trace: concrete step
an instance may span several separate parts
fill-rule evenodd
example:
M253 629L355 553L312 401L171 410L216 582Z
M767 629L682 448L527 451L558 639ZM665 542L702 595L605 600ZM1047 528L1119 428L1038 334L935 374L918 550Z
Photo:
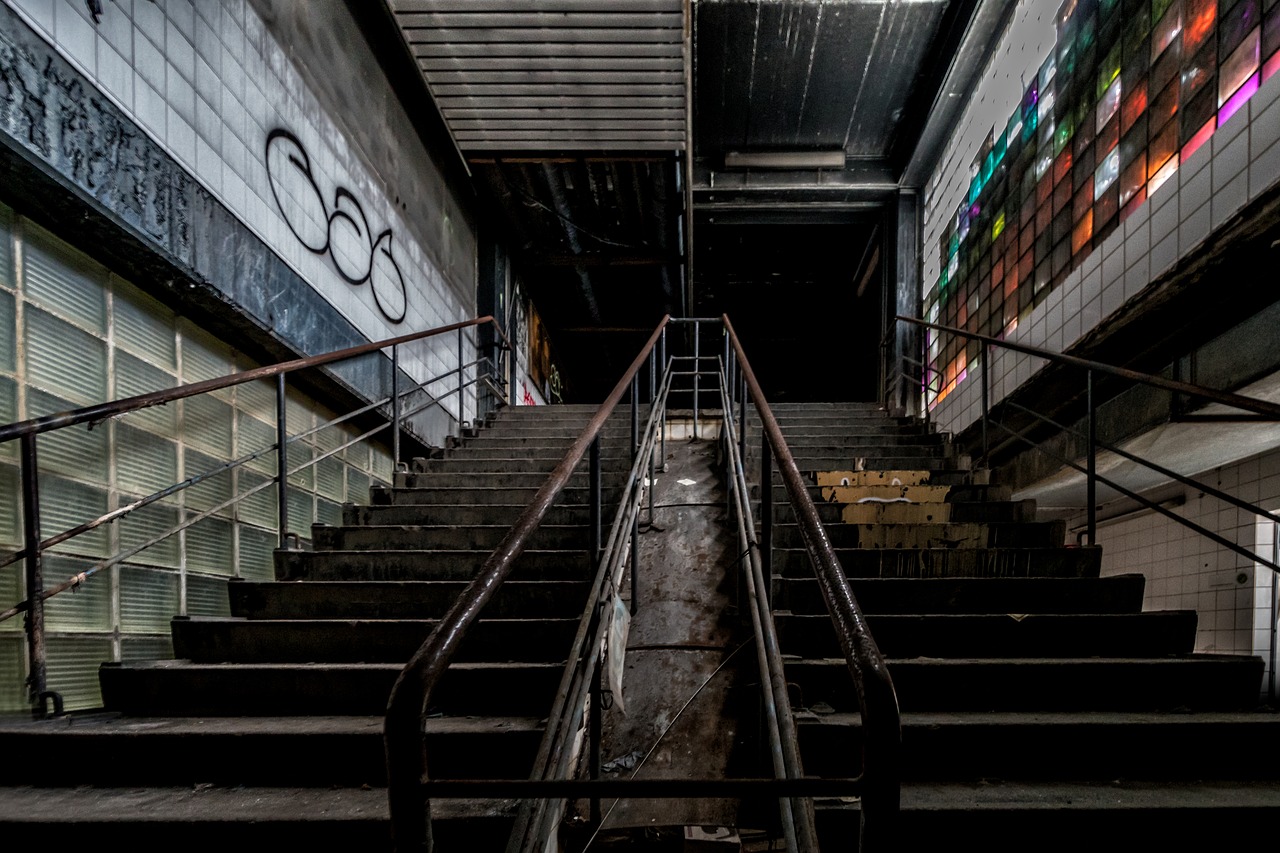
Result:
M493 551L511 531L510 524L487 525L382 525L336 526L314 525L312 529L313 549L317 551L329 550L348 551L375 550L474 550ZM589 525L556 525L543 523L531 534L527 542L529 548L564 550L590 547Z
M409 488L384 488L370 489L371 504L378 506L395 505L406 506L411 505L468 504L480 506L499 504L529 506L544 483L518 486L480 485L448 485L435 481L431 484ZM559 494L554 506L586 506L591 497L588 485L577 485L574 479ZM621 490L621 484L612 487L607 481L602 485L604 501L608 504L615 503Z
M1021 713L959 712L907 713L902 716L902 773L906 781L943 781L1018 780L1023 781L1158 780L1191 782L1204 779L1275 780L1280 769L1280 715L1272 711L1190 713L1172 712L1055 712ZM850 757L860 755L863 740L860 713L798 714L798 738L807 775L838 776L848 772Z
M850 586L864 614L902 614L961 613L1026 614L1139 613L1142 607L1145 579L1143 575L1134 573L1104 577L1057 577L851 578ZM816 577L805 578L776 578L774 605L798 614L826 614L827 610Z
M205 849L235 847L245 850L283 850L287 849L393 851L385 788L355 786L346 788L199 786L66 788L22 786L0 789L0 834L9 839L38 838L41 843L58 846L121 846L150 850L191 848L195 837ZM512 800L444 800L432 807L434 844L441 850L501 850L511 830L517 806Z
M839 524L826 526L827 537L835 548L914 548L927 549L932 548L952 550L974 548L1045 548L1063 546L1067 527L1062 519L1041 522L993 523L919 523ZM773 529L773 541L776 548L803 547L803 542L797 524L776 524Z
M254 619L211 617L185 617L171 621L175 657L199 663L406 663L439 623L437 619ZM577 617L548 618L480 619L468 631L453 659L459 662L535 662L564 660L580 621Z
M1031 838L1034 850L1061 853L1084 850L1120 853L1132 850L1135 838L1150 850L1213 850L1223 845L1223 835L1241 838L1266 838L1280 819L1280 782L1127 783L1119 780L1096 783L1022 783L993 780L974 784L917 784L904 786L895 842L904 850L923 850L954 846L957 838L981 839L982 850L1003 853L1026 851ZM857 849L859 817L858 803L823 801L817 804L817 828L822 849Z
M1097 577L1100 571L1101 548L1062 547L1018 548L939 549L905 548L836 548L836 556L850 578L948 578L982 577L1016 578L1029 577L1057 578ZM772 557L774 573L781 576L807 578L814 574L807 552L800 548L775 549Z
M387 663L367 664L284 663L278 664L200 664L178 659L103 664L99 672L105 709L135 716L375 715L384 713L391 688L404 665ZM545 716L550 708L564 662L533 662L511 663L469 662L452 664L439 682L431 712L451 715Z
M394 488L429 488L433 489L462 487L467 488L483 487L492 488L540 488L548 479L548 474L539 472L509 473L485 473L481 474L457 472L399 473L394 474ZM604 489L619 489L624 485L627 475L626 471L603 471L601 480ZM571 475L568 485L585 489L589 482L589 472L584 469L578 469Z
M949 520L953 522L1019 522L1036 520L1036 505L1034 501L947 501L944 506ZM844 519L848 505L827 502L814 504L820 520L827 525L846 523ZM773 515L775 523L793 523L796 517L795 512L789 501L774 504ZM878 505L868 504L870 508Z
M439 618L448 610L467 586L467 581L310 581L305 583L243 580L228 584L231 615L244 618L265 619L343 619L362 618L385 619ZM550 618L575 617L581 613L589 582L585 580L509 580L498 589L484 611L485 617L494 619L538 616Z
M94 712L52 720L0 717L0 746L7 759L0 763L0 785L80 786L85 785L292 785L316 788L385 785L384 716L363 716L133 717ZM426 746L435 778L527 778L544 729L537 716L523 717L430 717L425 722Z
M276 578L281 581L313 580L328 581L464 581L472 578L490 555L490 551L413 551L409 550L325 551L291 551L277 550L275 554ZM591 576L592 570L585 549L573 550L527 550L522 552L512 570L513 580L585 580Z
M560 458L534 458L521 454L512 454L499 458L481 458L468 453L437 459L415 459L409 469L416 474L451 473L472 473L478 478L496 474L539 473L545 478L556 468ZM602 466L602 470L617 471L630 469L629 458L626 464ZM585 459L580 462L575 470L588 471Z
M1252 709L1257 706L1264 661L1252 656L1195 654L1154 658L958 658L954 659L892 658L887 660L902 711L1168 711L1176 709L1231 711ZM856 711L857 700L844 658L785 661L786 678L793 687L793 703L804 709L826 704L838 711Z
M343 505L343 525L410 525L431 524L435 525L512 524L528 507L528 503L486 504L467 503L463 504ZM590 508L584 505L578 506L559 505L550 508L543 520L544 525L589 524Z
M444 451L442 457L431 457L428 461L437 461L441 459L509 459L514 457L545 461L549 471L564 458L571 442L559 442L543 444L514 443L510 445L499 444L503 439L496 438L483 444L475 443ZM608 447L601 447L602 466L630 468L629 439L610 443ZM415 457L412 463L416 468L421 457Z
M579 438L584 429L574 425L539 422L520 426L505 425L500 428L482 430L476 436L463 439L461 447L485 446L494 441L517 441L545 445L562 443L566 448ZM606 425L597 433L603 448L612 445L625 445L630 439L630 421ZM642 431L645 423L643 419L637 426Z
M1195 610L1173 610L1119 614L871 614L865 619L882 654L895 658L1033 658L1061 656L1127 658L1191 653L1194 647L1197 621ZM805 616L777 610L774 614L782 654L808 658L837 657L843 653L832 620L826 613Z

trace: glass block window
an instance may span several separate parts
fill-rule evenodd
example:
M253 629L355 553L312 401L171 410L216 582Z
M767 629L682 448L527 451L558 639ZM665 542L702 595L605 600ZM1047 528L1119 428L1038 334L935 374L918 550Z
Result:
M992 133L975 157L968 192L938 246L941 273L924 294L924 317L935 322L994 337L1009 335L1029 311L1172 175L1280 68L1280 4L1274 0L1070 0L1061 5L1057 19L1057 44L1026 88L1020 104ZM928 404L936 405L965 380L981 348L956 336L929 336Z
M63 694L68 710L100 706L97 671L103 661L172 655L169 622L177 615L227 615L227 580L236 577L268 579L274 576L273 553L278 542L274 450L248 466L225 470L226 463L276 443L275 383L258 382L144 410L88 428L67 428L37 438L43 534L46 538L147 497L184 479L208 473L199 483L58 545L45 558L47 586L88 571L86 583L46 601L49 687ZM0 204L0 422L5 423L217 377L255 367L256 363L48 232ZM289 445L288 456L293 467L327 457L290 475L289 504L291 531L309 540L311 523L338 523L344 501L367 502L371 484L390 482L392 466L388 450L365 441L340 449L359 434L348 425L325 426L336 414L292 388L285 404L290 434L319 429ZM0 623L0 713L27 710L25 636L20 618ZM0 446L0 551L21 548L21 500L15 441ZM26 597L21 563L0 567L0 610ZM98 568L122 552L128 557L111 567Z

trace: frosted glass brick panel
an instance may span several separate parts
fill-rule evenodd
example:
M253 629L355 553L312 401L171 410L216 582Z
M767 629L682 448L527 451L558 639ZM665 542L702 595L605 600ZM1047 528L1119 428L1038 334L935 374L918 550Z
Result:
M226 579L204 577L196 574L187 574L187 614L194 616L230 616L229 600Z
M347 501L358 504L368 504L370 500L370 481L367 475L355 469L348 469L348 480Z
M124 280L112 277L115 345L176 376L177 368L177 348L173 313L158 301L144 294ZM168 382L175 384L174 377L170 376Z
M275 580L274 553L279 541L276 532L242 525L240 535L240 548L239 557L241 577L257 580Z
M127 565L120 568L121 630L133 633L169 633L171 619L179 613L179 576L175 573Z
M258 420L272 424L273 431L277 418L276 388L273 381L258 380L236 385L236 400L237 408L242 412L256 417Z
M175 442L146 431L121 424L116 424L117 483L122 490L141 496L147 496L167 488L177 482L177 446Z
M25 644L20 636L0 636L0 713L28 711L30 707L28 703L24 684L26 676L26 655Z
M116 399L148 394L175 387L178 383L175 375L125 352L117 352L115 359L115 395ZM124 415L119 422L167 435L171 435L177 432L177 402L147 408Z
M46 312L28 305L25 319L25 337L27 344L27 379L31 384L74 403L78 406L104 402L107 398L106 369L106 345L104 341ZM28 414L34 416L52 413L33 409ZM67 358L67 353L75 353L76 358Z
M46 538L102 516L107 512L107 495L105 489L90 487L47 472L42 472L39 479L42 537ZM99 527L55 547L55 551L100 557L107 556L107 527Z
M121 657L123 661L142 660L172 659L174 655L171 636L166 635L159 637L125 637L121 643Z
M146 546L130 558L130 562L173 568L179 566L179 538L175 535L168 535L178 525L178 512L176 508L159 502L139 508L115 523L120 527L120 543L122 551L130 552L139 547ZM159 538L154 544L145 544Z
M51 636L47 640L47 689L60 693L64 700L64 709L69 711L97 708L102 705L98 674L101 663L112 660L111 643L107 639L73 638Z
M108 471L108 430L104 425L90 430L83 425L48 432L38 436L36 440L38 463L41 471L56 472L70 477L105 482ZM41 414L64 411L75 406L70 401L33 389L28 390L28 409Z
M13 294L7 291L0 290L0 371L12 374L15 370L15 350L16 328L15 303Z
M188 383L223 377L236 371L230 348L210 336L205 332L184 321L179 324L179 331L182 338L181 348L182 352L183 382ZM230 399L232 393L230 389L214 392L219 398Z
M184 416L184 440L189 445L199 447L223 460L230 461L233 453L233 408L227 403L210 394L203 394L182 400ZM188 465L187 474L198 473L208 469L208 465L200 465L194 468Z
M201 512L223 507L215 513L219 516L229 517L235 509L229 503L233 495L233 472L229 468L216 473L187 488L183 493L186 506L190 509ZM205 474L218 468L223 464L220 460L187 447L185 451L185 473L188 478Z
M341 504L326 500L322 498L317 498L317 515L316 522L332 526L340 526L342 522Z
M22 511L18 468L8 464L0 464L0 546L19 547L22 536L21 515ZM17 574L17 570L13 568L0 569L0 592L3 588L5 574ZM0 622L0 631L4 628L7 622Z
M340 503L344 500L344 465L334 457L329 457L319 461L316 465L317 483L317 490L319 494L333 501Z
M234 555L232 525L228 522L214 517L210 517L194 523L186 530L187 569L191 571L230 576L234 574Z
M309 489L313 487L315 479L315 469L313 464L313 454L311 446L303 443L298 439L288 445L287 452L289 479L290 484L302 488Z
M112 629L111 614L111 586L106 571L93 574L81 585L53 596L45 601L46 630L61 632L108 632ZM92 562L56 556L46 556L43 562L45 588L50 589L91 568Z
M106 323L106 306L105 273L102 268L86 260L85 256L40 229L30 226L24 248L24 291L26 296L48 310L84 328L105 335Z
M277 523L276 491L274 481L270 478L241 468L239 475L239 486L238 493L241 497L237 504L237 516L239 520L265 528L274 529Z
M13 288L15 284L13 262L13 224L12 211L0 204L0 287Z

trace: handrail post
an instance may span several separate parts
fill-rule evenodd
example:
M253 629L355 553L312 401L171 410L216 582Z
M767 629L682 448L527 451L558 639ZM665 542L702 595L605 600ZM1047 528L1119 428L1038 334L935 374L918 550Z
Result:
M638 518L639 508L637 503L631 516L630 577L631 594L630 611L632 615L636 614L638 603ZM631 386L631 451L630 457L633 467L639 452L638 416L639 376L638 373L632 377Z
M47 656L44 627L44 587L42 565L38 476L35 433L26 433L20 439L23 505L24 513L23 524L26 573L25 577L28 608L26 619L26 630L28 641L29 675L28 679L29 695L34 717L44 716L43 699L47 689Z
M656 374L656 359L654 350L651 349L649 356L649 402L653 403L657 397Z
M461 439L463 434L465 377L464 364L464 328L459 328L457 332L457 342L458 402L458 434Z
M700 369L700 324L696 319L693 325L694 347L693 400L693 437L695 441L699 438L699 391Z
M992 350L989 346L984 345L982 351L982 358L980 371L982 410L981 431L983 468L989 468L989 449L988 426L990 403L990 394L988 362Z
M590 566L593 576L598 573L602 544L602 489L600 439L597 435L590 444L589 461L590 523L589 527ZM589 724L589 764L590 778L598 779L601 771L601 759L600 750L602 726L601 703L602 699L600 663L598 649L592 649L592 660L591 706ZM593 827L601 824L600 799L594 796L590 799L590 820ZM603 616L597 605L595 619L599 620Z
M1088 543L1091 547L1096 544L1096 413L1094 393L1093 371L1089 369L1086 373L1086 393L1088 410L1087 419L1087 439L1088 445L1087 468L1087 533Z
M761 430L761 460L760 465L761 497L761 533L759 546L764 587L763 592L767 605L772 601L772 564L773 516L772 472L771 448L767 431Z
M747 432L747 408L748 398L746 386L745 374L740 368L738 379L740 385L739 392L739 428L738 432L739 452L739 457L745 469Z
M283 372L277 375L277 468L278 520L278 530L280 547L286 547L289 531L288 508L288 486L287 482L288 472L287 444L286 397L286 378Z
M638 426L638 412L639 380L638 375L632 376L630 400L630 429L631 445L630 460L633 464L638 454L639 447Z
M391 382L392 412L392 453L393 469L401 462L400 441L401 403L399 389L398 345L393 345L391 351L391 369L392 373Z

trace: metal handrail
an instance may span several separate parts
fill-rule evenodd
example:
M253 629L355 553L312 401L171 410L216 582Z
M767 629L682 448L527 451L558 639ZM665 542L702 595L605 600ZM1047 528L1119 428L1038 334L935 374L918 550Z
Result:
M600 778L597 716L602 698L597 672L601 664L599 652L611 621L603 613L621 583L625 545L630 545L631 613L637 612L637 526L641 493L647 491L652 503L652 488L643 488L642 471L649 470L649 483L653 483L653 454L665 416L665 407L674 374L669 365L650 404L648 419L635 452L607 543L599 556L596 575L567 661L529 779L557 782L568 778L574 752L568 740L581 730L588 695L592 701L590 777ZM550 821L554 816L547 798L524 800L508 842L507 853L528 853L544 850ZM591 798L592 819L598 817L599 797ZM633 376L632 412L639 401Z
M735 426L733 400L734 388L730 387L727 374L730 365L724 365L721 374L724 441L728 456L731 502L736 510L740 548L745 556L744 571L749 608L757 652L757 664L762 678L762 695L770 744L770 755L776 778L790 780L804 777L793 716L788 698L784 668L774 622L769 607L767 586L752 512L739 431ZM790 853L807 853L818 850L812 799L798 800L783 798L779 800L781 822ZM740 429L746 431L746 419L744 413Z
M389 698L384 727L384 741L392 835L397 851L432 850L430 804L421 786L429 777L423 726L432 692L448 667L466 633L509 574L515 562L607 420L665 330L669 317L665 315L638 355L494 551L397 677Z
M797 523L854 682L861 709L863 739L860 850L888 849L892 844L900 803L901 727L897 697L887 665L874 640L798 468L727 315L722 318L743 381L760 419L765 440L761 447L771 450L793 506ZM771 471L762 463L761 476L762 495L771 491Z
M176 528L133 548L105 560L50 589L45 587L41 557L45 549L122 517L140 507L181 491L204 478L194 477L43 541L41 535L36 439L40 434L86 423L90 428L110 418L266 378L276 378L277 441L264 451L276 450L278 457L275 485L278 491L279 531L282 547L288 539L287 477L333 454L335 449L289 471L285 451L290 441L285 426L286 375L390 348L392 373L392 418L388 424L381 424L349 443L360 441L389 426L393 428L393 453L398 459L400 425L405 414L400 409L398 354L399 346L457 330L459 338L458 368L443 375L458 374L459 424L462 420L462 390L480 379L466 381L465 372L485 359L463 364L463 333L466 328L491 323L509 349L509 341L494 317L487 316L308 357L299 358L224 376L110 401L0 426L0 442L19 440L23 513L23 550L4 555L3 566L25 558L27 599L0 614L0 621L25 611L29 650L29 690L37 716L46 713L49 699L60 708L61 698L47 690L46 655L43 602L51 596L79 586L90 574L122 561L214 513L273 484L272 479L180 524ZM333 422L338 422L386 403L385 398ZM406 392L411 394L444 377L435 377ZM437 397L411 411L410 415L438 403ZM222 467L231 467L257 457L260 453Z
M1086 474L1086 544L1096 545L1097 511L1096 483L1100 482L1120 493L1174 520L1201 535L1280 574L1280 565L1251 553L1221 536L1157 505L1151 501L1097 473L1097 450L1101 448L1183 483L1203 490L1257 515L1274 520L1276 516L1265 509L1219 492L1191 478L1099 441L1096 424L1098 404L1094 392L1094 373L1101 373L1115 376L1137 383L1255 413L1265 420L1280 420L1280 404L1184 381L1171 379L1024 344L1019 344L953 327L930 323L919 318L897 315L896 320L982 342L985 348L999 347L1086 370L1086 460L1083 466L1061 458L1002 423L996 422L997 426L1010 433L1013 439L1027 442L1064 465ZM980 378L982 398L981 427L984 463L988 456L987 425L991 419L989 398L988 359L984 353ZM1068 434L1079 437L1078 431L1058 424L1050 418L1008 400L1009 405Z

